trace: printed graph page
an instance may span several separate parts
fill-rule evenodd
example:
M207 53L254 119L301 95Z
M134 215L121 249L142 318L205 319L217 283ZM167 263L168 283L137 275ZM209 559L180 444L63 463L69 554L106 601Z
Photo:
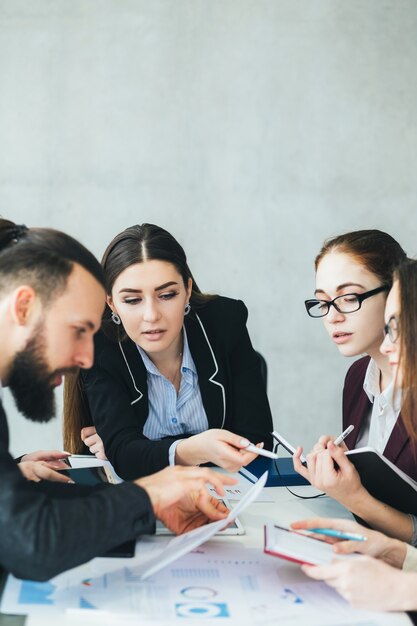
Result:
M312 626L391 626L407 624L405 616L353 610L332 588L324 584L307 579L297 566L265 556L258 550L226 545L221 546L207 543L144 581L140 577L136 563L130 561L112 570L98 573L97 560L71 572L65 581L61 576L47 583L34 583L12 579L7 590L8 601L1 610L14 613L29 613L31 617L30 626L36 626L38 617L43 619L42 626L47 626L46 618L62 615L66 621L71 616L71 626L81 625L88 618L89 625L97 619L101 625L113 624L116 617L120 625L140 622L141 625L165 626L186 621L188 625L210 622L230 626L245 625L308 624Z

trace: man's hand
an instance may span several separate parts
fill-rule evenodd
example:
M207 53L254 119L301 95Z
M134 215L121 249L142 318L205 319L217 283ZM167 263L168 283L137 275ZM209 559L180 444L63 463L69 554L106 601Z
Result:
M68 464L62 460L66 459L72 455L68 452L56 450L41 450L23 455L19 463L33 461L46 461L52 469L64 469L68 468Z
M165 469L153 475L136 480L136 484L146 490L150 498L156 517L175 533L180 534L209 522L227 518L228 509L216 499L210 495L207 489L207 483L211 484L219 495L224 495L223 485L235 485L237 481L233 478L205 468L174 466Z
M46 480L65 483L73 483L74 481L67 476L51 468L51 464L44 461L21 461L18 465L18 467L25 478L31 481L38 482L42 480ZM63 464L66 469L69 465Z
M229 511L220 500L208 494L200 493L192 491L188 496L182 498L180 502L164 509L158 516L165 526L177 534L181 534L188 531L213 521L223 519L228 516Z
M37 482L44 480L67 483L73 483L73 480L59 472L55 471L61 469L68 469L68 464L62 460L69 457L71 453L55 450L39 450L23 456L18 464L18 468L26 479Z

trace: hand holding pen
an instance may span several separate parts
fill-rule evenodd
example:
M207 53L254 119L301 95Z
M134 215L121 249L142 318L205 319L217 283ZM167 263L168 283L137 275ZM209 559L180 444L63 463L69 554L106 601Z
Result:
M330 442L336 446L341 445L347 436L354 430L354 426L350 425L336 438L330 435L322 435L313 447L312 452L316 453L327 449ZM346 448L345 444L343 447Z
M404 542L391 538L382 533L364 527L356 522L347 519L315 518L316 519L303 520L292 523L291 528L298 531L301 530L320 534L325 537L329 537L328 541L331 543L335 542L333 546L333 550L336 555L356 553L360 553L380 559L395 567L400 568L402 567L406 554L407 546Z
M300 459L301 448L297 450L293 458L295 470L308 480L315 487L337 500L347 508L352 510L359 498L364 497L367 493L354 466L346 455L346 450L344 446L335 444L334 438L329 438L326 443L319 441L307 456L308 463L307 468L302 466Z
M298 521L291 524L291 528L298 531L304 531L318 536L329 543L349 542L349 543L356 542L362 543L368 541L367 529L359 524L350 520L344 519L313 518L311 519Z
M356 533L350 533L344 530L337 530L330 528L308 528L309 532L318 534L326 537L330 537L338 540L357 541L367 541L367 537Z
M350 425L334 440L333 444L338 447L344 440L354 429L354 425Z
M344 440L354 429L354 425L350 425L334 440L328 436L324 436L319 439L318 443L314 446L313 451L316 454L327 449L329 442L330 442L335 446L339 446ZM304 467L307 467L307 459L302 454L302 449L300 448L295 449L281 436L275 431L271 434L280 444L294 455L297 460L298 458ZM296 466L297 472L298 470Z
M248 451L258 455L266 457L272 459L278 459L278 454L275 453L271 451L261 448L250 442L244 448L245 451Z

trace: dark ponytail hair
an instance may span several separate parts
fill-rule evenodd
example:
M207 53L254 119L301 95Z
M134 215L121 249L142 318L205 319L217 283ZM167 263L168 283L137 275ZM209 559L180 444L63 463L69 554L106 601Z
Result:
M192 291L190 299L191 311L197 310L218 296L202 293L193 277L187 262L185 251L176 239L167 231L157 225L145 223L140 225L134 225L126 229L114 237L105 251L102 260L102 265L106 279L106 291L110 296L114 284L119 275L130 266L147 261L154 260L164 261L172 264L181 276L186 288L191 277L192 281ZM80 437L81 428L92 424L88 408L88 404L80 375L66 377L64 387L64 448L73 453L86 452ZM111 308L106 306L102 322L102 330L111 339L115 341L123 341L127 338L122 325L115 325L111 320Z
M9 220L4 219L0 219L0 251L4 250L9 245L18 243L24 235L28 232L28 228L24 225L18 225L13 222Z
M315 260L315 267L316 271L321 260L330 252L339 252L349 254L366 267L368 271L376 275L380 280L382 285L391 287L392 283L393 271L402 260L406 259L406 253L397 241L390 235L382 231L373 229L349 232L326 240Z
M24 225L18 225L11 221L0 218L0 293L7 288L18 283L27 283L32 286L46 307L60 292L64 291L68 278L73 268L73 263L78 263L91 274L104 288L105 282L104 273L97 259L79 242L63 232L47 228L28 228Z

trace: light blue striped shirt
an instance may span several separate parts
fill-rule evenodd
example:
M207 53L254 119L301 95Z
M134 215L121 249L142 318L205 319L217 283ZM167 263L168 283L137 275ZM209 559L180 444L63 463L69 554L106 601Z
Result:
M173 384L163 376L141 347L137 346L139 352L147 371L149 414L143 429L143 433L149 440L158 440L165 437L199 433L208 430L208 421L203 404L199 385L197 371L189 347L185 328L183 328L183 354L181 368L181 381L178 395ZM169 453L169 463L174 465L175 451L178 441L171 446Z

